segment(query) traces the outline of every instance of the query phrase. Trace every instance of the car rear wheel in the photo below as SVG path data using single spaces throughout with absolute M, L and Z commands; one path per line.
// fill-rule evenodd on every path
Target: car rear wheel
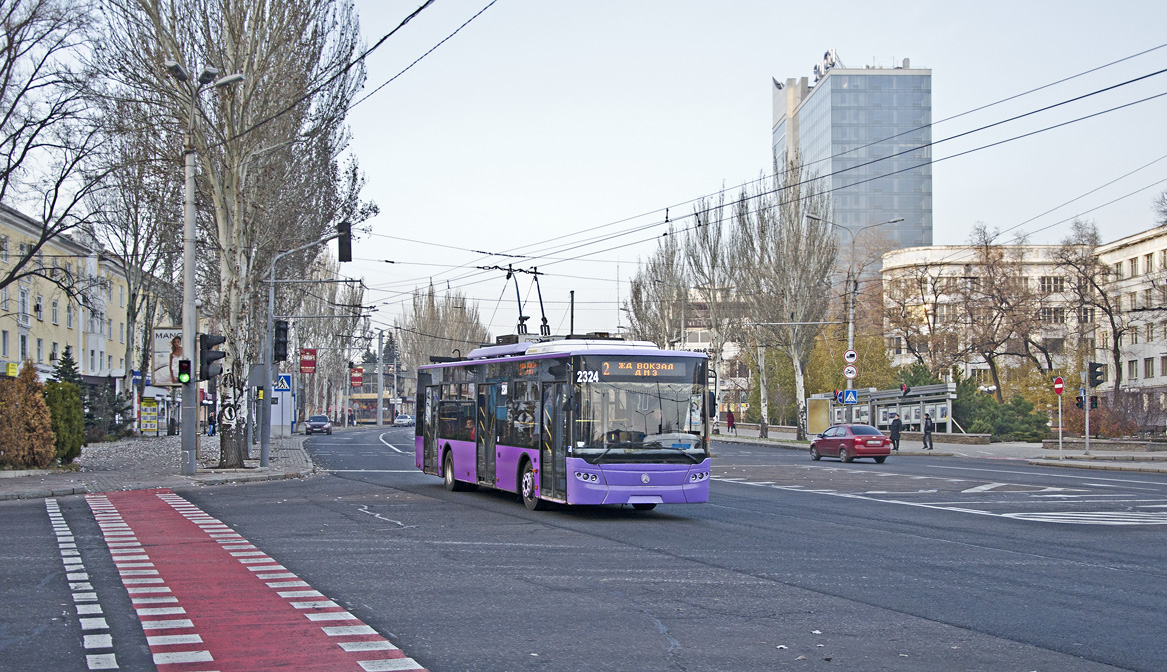
M 817 461 L 821 459 L 821 455 L 818 450 L 816 446 L 812 445 L 810 448 L 810 456 L 812 460 Z
M 885 462 L 886 458 L 886 456 L 876 456 L 878 457 L 874 457 L 875 462 L 879 464 L 881 464 Z
M 849 463 L 855 458 L 851 455 L 848 450 L 845 446 L 840 448 L 839 458 L 842 462 Z

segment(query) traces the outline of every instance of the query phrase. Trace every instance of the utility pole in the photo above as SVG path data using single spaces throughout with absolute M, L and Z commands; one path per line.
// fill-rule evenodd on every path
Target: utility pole
M 384 384 L 383 375 L 384 347 L 383 343 L 384 331 L 382 328 L 378 333 L 377 365 L 376 369 L 377 373 L 377 427 L 383 427 L 383 398 Z
M 759 436 L 765 439 L 768 435 L 768 406 L 766 372 L 765 358 L 766 352 L 766 348 L 761 339 L 760 324 L 755 324 L 759 366 L 759 370 L 761 418 L 759 429 Z

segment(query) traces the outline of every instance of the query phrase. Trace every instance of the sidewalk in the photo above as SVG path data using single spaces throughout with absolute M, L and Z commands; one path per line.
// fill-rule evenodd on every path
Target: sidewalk
M 86 446 L 75 463 L 79 470 L 52 470 L 0 471 L 0 500 L 27 499 L 127 490 L 217 485 L 304 477 L 316 471 L 313 463 L 302 447 L 305 437 L 273 438 L 271 442 L 268 468 L 259 468 L 259 446 L 253 446 L 245 469 L 211 469 L 218 461 L 218 437 L 201 436 L 199 466 L 197 473 L 191 476 L 181 476 L 181 439 L 177 436 L 153 438 L 138 438 Z
M 1167 473 L 1167 454 L 1123 451 L 1102 451 L 1092 450 L 1088 457 L 1082 450 L 1063 450 L 1064 458 L 1059 458 L 1059 450 L 1045 450 L 1040 443 L 1004 442 L 976 445 L 944 443 L 942 434 L 936 434 L 934 451 L 924 451 L 917 441 L 901 441 L 901 449 L 893 457 L 967 457 L 989 459 L 1026 461 L 1030 464 L 1043 466 L 1130 472 Z M 759 438 L 757 429 L 739 429 L 736 435 L 717 434 L 710 437 L 714 441 L 772 446 L 776 448 L 807 451 L 810 442 L 796 443 L 794 434 L 770 432 L 770 437 L 763 439 Z

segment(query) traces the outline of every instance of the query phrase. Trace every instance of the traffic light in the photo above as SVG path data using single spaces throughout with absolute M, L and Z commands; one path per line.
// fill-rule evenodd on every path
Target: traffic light
M 901 396 L 906 397 L 910 393 L 911 389 L 905 382 L 901 386 Z
M 1083 407 L 1083 398 L 1081 395 L 1077 396 L 1076 395 L 1076 400 L 1075 404 L 1078 409 L 1082 409 Z
M 351 237 L 351 223 L 345 221 L 337 224 L 337 229 L 339 234 L 338 241 L 338 260 L 341 262 L 352 262 Z
M 1105 365 L 1097 362 L 1089 362 L 1088 367 L 1088 375 L 1089 387 L 1096 387 L 1103 383 L 1105 378 Z
M 1099 397 L 1093 394 L 1090 398 L 1090 409 L 1097 409 L 1099 406 Z
M 192 364 L 190 359 L 184 359 L 178 361 L 178 382 L 185 384 L 189 383 L 191 381 L 192 373 Z
M 225 342 L 226 337 L 221 335 L 199 334 L 199 381 L 205 381 L 210 380 L 222 373 L 222 365 L 214 362 L 226 357 L 226 353 L 213 349 Z
M 288 331 L 289 325 L 287 321 L 281 320 L 277 320 L 274 324 L 273 355 L 273 361 L 286 361 L 288 357 Z

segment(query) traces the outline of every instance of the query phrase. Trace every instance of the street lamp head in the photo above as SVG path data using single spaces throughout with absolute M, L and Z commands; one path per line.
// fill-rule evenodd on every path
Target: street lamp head
M 896 223 L 904 221 L 904 217 L 899 217 L 887 221 L 887 222 L 884 223 L 887 224 Z
M 184 69 L 174 60 L 164 60 L 164 66 L 169 73 L 179 82 L 184 83 L 188 81 L 188 76 Z
M 240 73 L 235 73 L 221 78 L 214 83 L 215 88 L 221 88 L 244 81 L 244 75 Z
M 202 86 L 209 84 L 215 80 L 219 73 L 218 69 L 207 65 L 200 74 L 197 82 Z

